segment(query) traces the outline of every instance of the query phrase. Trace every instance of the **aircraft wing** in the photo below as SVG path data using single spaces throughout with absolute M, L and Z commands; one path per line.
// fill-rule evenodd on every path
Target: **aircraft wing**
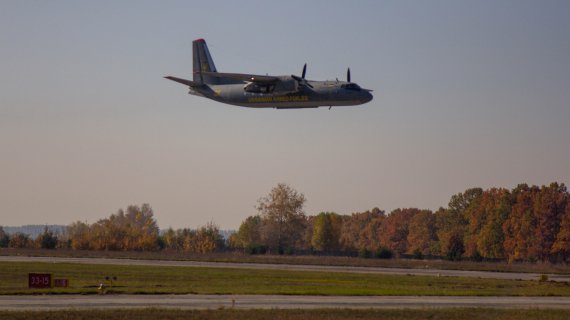
M 203 76 L 204 75 L 221 78 L 227 78 L 231 79 L 244 81 L 249 82 L 254 82 L 264 84 L 271 84 L 280 81 L 279 77 L 248 74 L 232 73 L 207 72 L 202 72 Z
M 197 87 L 202 86 L 204 85 L 190 80 L 179 78 L 171 76 L 165 76 L 164 78 L 174 81 L 179 83 L 184 84 L 190 87 Z

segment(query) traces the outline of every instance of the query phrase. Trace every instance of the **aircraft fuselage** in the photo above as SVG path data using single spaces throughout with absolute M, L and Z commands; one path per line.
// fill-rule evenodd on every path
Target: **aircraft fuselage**
M 190 88 L 189 94 L 201 96 L 220 102 L 233 105 L 255 108 L 307 108 L 323 106 L 351 106 L 363 104 L 371 100 L 373 96 L 367 91 L 361 90 L 359 91 L 341 88 L 341 84 L 346 84 L 346 82 L 326 81 L 308 81 L 314 88 L 309 88 L 303 87 L 293 92 L 249 92 L 244 89 L 247 83 L 235 84 L 212 85 L 196 88 Z

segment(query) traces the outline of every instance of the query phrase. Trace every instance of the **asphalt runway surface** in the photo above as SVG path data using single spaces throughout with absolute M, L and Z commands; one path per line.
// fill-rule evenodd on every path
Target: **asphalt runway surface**
M 38 310 L 139 308 L 212 309 L 225 308 L 248 309 L 304 309 L 327 308 L 383 308 L 387 309 L 436 308 L 458 308 L 456 307 L 527 309 L 570 309 L 570 298 L 566 297 L 452 297 L 430 296 L 313 296 L 249 295 L 43 295 L 35 296 L 0 296 L 0 310 Z
M 521 280 L 538 280 L 541 274 L 533 273 L 497 272 L 485 271 L 448 270 L 438 269 L 417 269 L 373 267 L 331 266 L 307 265 L 273 264 L 247 263 L 211 262 L 193 261 L 144 260 L 132 259 L 85 258 L 36 257 L 7 256 L 0 256 L 0 261 L 29 262 L 66 263 L 96 264 L 119 265 L 158 266 L 195 267 L 221 268 L 257 269 L 306 271 L 327 272 L 362 273 L 404 275 L 462 277 L 489 278 L 494 279 Z M 563 281 L 570 282 L 570 275 L 552 274 L 548 274 L 548 279 L 552 281 Z

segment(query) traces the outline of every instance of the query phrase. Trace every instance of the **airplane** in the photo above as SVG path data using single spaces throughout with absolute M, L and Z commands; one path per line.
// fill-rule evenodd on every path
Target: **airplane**
M 203 97 L 231 105 L 255 108 L 295 109 L 306 108 L 316 108 L 323 106 L 351 106 L 363 104 L 372 100 L 371 90 L 361 88 L 358 84 L 351 82 L 350 69 L 347 70 L 347 81 L 314 81 L 305 79 L 307 64 L 303 67 L 301 76 L 292 75 L 278 76 L 218 72 L 209 51 L 204 39 L 193 40 L 193 80 L 189 80 L 171 76 L 165 76 L 164 78 L 189 86 L 189 94 Z

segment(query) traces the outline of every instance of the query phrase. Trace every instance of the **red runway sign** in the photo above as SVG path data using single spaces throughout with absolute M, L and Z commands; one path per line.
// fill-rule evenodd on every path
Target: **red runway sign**
M 69 287 L 69 280 L 67 279 L 55 279 L 54 282 L 54 286 L 57 287 L 65 287 L 65 288 Z
M 29 273 L 29 288 L 51 288 L 52 286 L 52 274 L 48 273 Z

